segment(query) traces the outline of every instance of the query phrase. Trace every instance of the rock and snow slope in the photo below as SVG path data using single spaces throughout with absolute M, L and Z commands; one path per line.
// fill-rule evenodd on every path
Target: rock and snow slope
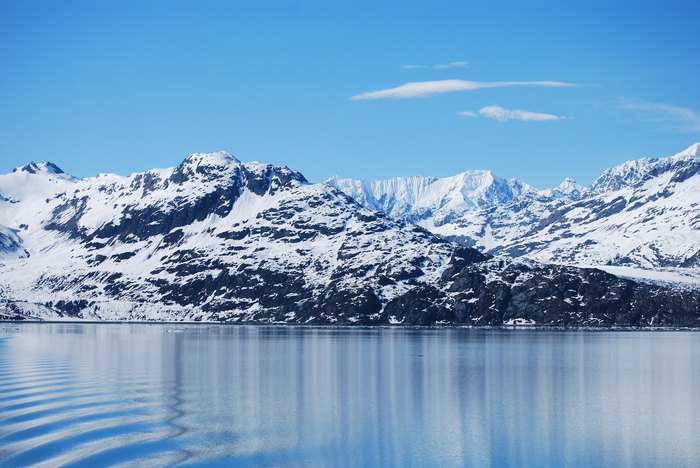
M 94 319 L 373 324 L 415 324 L 458 323 L 474 325 L 499 325 L 520 318 L 551 325 L 700 325 L 700 296 L 697 291 L 680 290 L 621 279 L 598 270 L 573 268 L 488 256 L 442 239 L 413 224 L 363 207 L 337 189 L 324 184 L 309 184 L 302 175 L 287 168 L 255 163 L 243 163 L 227 153 L 189 155 L 178 167 L 122 176 L 106 174 L 79 180 L 63 173 L 53 163 L 30 164 L 0 178 L 0 246 L 0 318 L 85 318 Z M 501 197 L 486 190 L 461 199 L 462 204 Z M 519 183 L 505 184 L 511 191 L 531 190 Z
M 414 180 L 440 180 L 427 178 L 406 178 L 372 182 L 332 179 L 327 182 L 340 189 L 372 209 L 382 209 L 394 216 L 405 217 L 439 235 L 488 252 L 528 257 L 542 261 L 573 265 L 620 266 L 637 269 L 636 274 L 644 277 L 643 269 L 662 271 L 670 269 L 679 274 L 700 277 L 700 144 L 696 144 L 672 157 L 657 159 L 645 158 L 608 169 L 587 189 L 568 179 L 555 189 L 537 190 L 521 182 L 501 180 L 492 176 L 482 178 L 474 185 L 454 183 L 445 190 L 441 184 L 427 184 L 431 189 L 416 197 L 407 182 Z M 498 193 L 498 196 L 477 198 L 477 202 L 464 202 L 457 196 L 466 193 Z M 450 206 L 449 217 L 443 214 L 445 200 Z M 509 190 L 505 187 L 517 187 L 521 190 Z M 458 177 L 444 180 L 462 180 Z
M 687 150 L 669 158 L 632 161 L 605 171 L 593 184 L 582 199 L 553 210 L 552 214 L 538 222 L 532 229 L 500 251 L 510 253 L 524 253 L 535 259 L 573 264 L 604 265 L 652 268 L 700 269 L 700 158 L 697 143 Z

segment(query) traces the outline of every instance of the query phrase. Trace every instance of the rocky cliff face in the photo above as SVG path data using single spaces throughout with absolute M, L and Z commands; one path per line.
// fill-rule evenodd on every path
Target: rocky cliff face
M 446 241 L 413 224 L 364 207 L 334 187 L 308 183 L 302 175 L 287 168 L 257 163 L 243 163 L 227 153 L 193 154 L 176 167 L 127 176 L 105 175 L 80 180 L 69 176 L 52 164 L 30 164 L 0 178 L 0 220 L 3 251 L 0 261 L 0 316 L 4 318 L 219 321 L 253 323 L 364 324 L 443 324 L 500 325 L 517 319 L 543 325 L 700 325 L 697 291 L 647 285 L 614 277 L 599 271 L 555 266 L 491 256 Z

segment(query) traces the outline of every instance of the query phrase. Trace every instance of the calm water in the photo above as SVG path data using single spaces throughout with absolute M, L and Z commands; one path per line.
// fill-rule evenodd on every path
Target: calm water
M 579 332 L 436 329 L 336 329 L 320 328 L 87 324 L 0 324 L 0 466 L 17 466 L 31 464 L 93 466 L 122 463 L 144 465 L 254 464 L 283 466 L 384 465 L 452 466 L 457 465 L 649 465 L 700 466 L 700 332 Z

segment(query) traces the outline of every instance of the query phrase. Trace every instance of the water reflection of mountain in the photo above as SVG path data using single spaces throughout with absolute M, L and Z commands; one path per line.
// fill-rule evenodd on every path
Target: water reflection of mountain
M 694 441 L 700 432 L 700 416 L 694 390 L 698 386 L 700 347 L 693 333 L 514 331 L 491 330 L 378 328 L 370 329 L 225 326 L 25 324 L 5 332 L 0 344 L 0 455 L 9 465 L 36 463 L 93 465 L 115 460 L 127 463 L 242 463 L 264 465 L 410 465 L 568 465 L 572 464 L 611 465 L 664 464 L 693 465 L 700 460 Z

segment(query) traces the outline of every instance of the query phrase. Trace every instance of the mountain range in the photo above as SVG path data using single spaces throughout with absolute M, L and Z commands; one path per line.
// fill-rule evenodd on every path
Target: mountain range
M 689 281 L 700 281 L 700 142 L 673 156 L 659 159 L 647 158 L 627 162 L 604 171 L 588 188 L 568 179 L 554 189 L 538 190 L 519 180 L 498 178 L 488 171 L 469 171 L 449 178 L 419 177 L 403 177 L 377 181 L 330 178 L 326 183 L 338 188 L 367 207 L 416 223 L 440 236 L 489 253 L 528 258 L 544 262 L 581 266 L 592 266 L 643 278 L 673 278 Z
M 0 177 L 0 319 L 57 319 L 210 321 L 242 323 L 480 325 L 529 324 L 567 326 L 700 326 L 700 292 L 693 286 L 633 280 L 575 265 L 579 251 L 572 251 L 572 266 L 555 259 L 543 261 L 547 235 L 583 226 L 585 232 L 600 233 L 599 220 L 619 219 L 622 232 L 659 223 L 631 217 L 644 211 L 636 205 L 648 203 L 668 222 L 677 222 L 676 211 L 685 210 L 685 225 L 656 233 L 660 243 L 665 233 L 688 236 L 683 245 L 664 245 L 655 256 L 628 255 L 632 262 L 642 257 L 690 270 L 696 266 L 690 251 L 697 240 L 697 206 L 692 194 L 697 180 L 697 146 L 670 159 L 630 163 L 630 170 L 613 168 L 587 189 L 568 180 L 553 190 L 537 190 L 520 181 L 499 179 L 484 171 L 473 171 L 448 179 L 420 178 L 395 179 L 385 184 L 332 180 L 325 184 L 310 184 L 303 175 L 286 167 L 242 162 L 226 152 L 191 154 L 179 166 L 123 176 L 106 174 L 81 179 L 70 176 L 53 163 L 30 163 Z M 557 246 L 567 246 L 568 236 L 556 235 Z M 665 192 L 654 184 L 666 180 Z

